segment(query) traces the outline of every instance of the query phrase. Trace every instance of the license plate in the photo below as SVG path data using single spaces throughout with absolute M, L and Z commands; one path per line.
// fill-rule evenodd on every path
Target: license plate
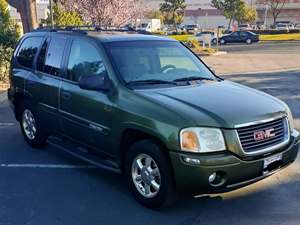
M 271 164 L 277 161 L 281 161 L 282 159 L 282 154 L 277 154 L 279 155 L 275 155 L 271 157 L 265 159 L 264 162 L 264 169 L 265 169 Z

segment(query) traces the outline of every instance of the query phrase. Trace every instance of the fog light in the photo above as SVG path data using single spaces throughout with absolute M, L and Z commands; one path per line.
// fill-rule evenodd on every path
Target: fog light
M 214 171 L 214 173 L 210 175 L 208 179 L 209 183 L 213 183 L 215 180 L 217 176 L 217 175 Z
M 200 164 L 200 160 L 198 159 L 191 158 L 187 157 L 183 157 L 183 161 L 190 164 L 199 165 Z
M 215 172 L 210 175 L 209 174 L 208 180 L 209 184 L 214 187 L 218 187 L 223 185 L 226 181 L 226 174 L 224 172 L 220 171 L 216 172 Z

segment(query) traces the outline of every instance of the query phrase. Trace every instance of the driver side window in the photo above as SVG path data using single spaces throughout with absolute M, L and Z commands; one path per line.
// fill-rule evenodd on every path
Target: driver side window
M 106 70 L 100 55 L 96 48 L 94 46 L 87 42 L 80 40 L 74 40 L 72 44 L 67 68 L 68 74 L 69 79 L 73 81 L 78 82 L 82 76 L 87 76 L 96 75 L 103 76 L 106 74 Z

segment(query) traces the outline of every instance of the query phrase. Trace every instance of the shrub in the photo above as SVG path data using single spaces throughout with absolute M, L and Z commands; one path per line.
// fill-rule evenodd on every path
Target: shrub
M 8 81 L 9 74 L 10 68 L 10 61 L 13 53 L 13 49 L 10 47 L 5 47 L 4 45 L 0 45 L 0 83 L 7 83 Z

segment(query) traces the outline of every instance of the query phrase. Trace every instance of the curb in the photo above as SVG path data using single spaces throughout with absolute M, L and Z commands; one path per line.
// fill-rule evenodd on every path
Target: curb
M 300 71 L 300 67 L 298 68 L 282 69 L 275 70 L 261 71 L 255 71 L 245 72 L 231 73 L 217 74 L 221 76 L 225 75 L 223 76 L 238 75 L 244 75 L 261 74 L 275 73 L 280 72 L 289 72 Z
M 0 103 L 5 102 L 3 101 L 7 100 L 7 92 L 2 92 L 4 93 L 0 93 Z
M 228 53 L 225 51 L 220 51 L 216 52 L 210 55 L 214 56 L 225 55 Z

